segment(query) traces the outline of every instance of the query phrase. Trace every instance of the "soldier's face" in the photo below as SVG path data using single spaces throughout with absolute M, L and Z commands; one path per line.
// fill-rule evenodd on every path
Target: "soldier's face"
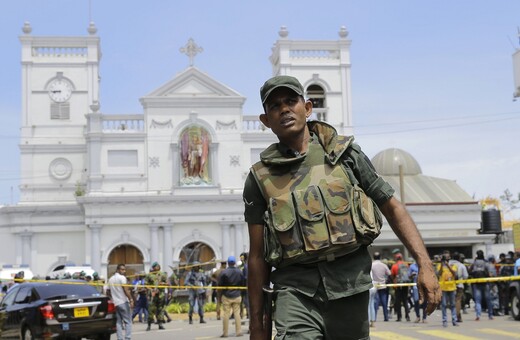
M 281 87 L 274 90 L 269 96 L 264 105 L 265 114 L 260 115 L 261 121 L 275 133 L 281 141 L 290 144 L 291 137 L 302 132 L 306 125 L 306 120 L 312 112 L 312 103 L 309 101 L 304 101 L 303 98 L 290 89 L 285 87 Z

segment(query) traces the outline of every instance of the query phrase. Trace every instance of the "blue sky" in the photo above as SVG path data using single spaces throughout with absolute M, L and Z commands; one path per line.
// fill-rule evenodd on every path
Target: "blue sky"
M 103 54 L 101 68 L 101 111 L 105 113 L 143 113 L 138 99 L 171 79 L 189 65 L 189 59 L 178 51 L 191 38 L 205 50 L 195 58 L 195 66 L 248 98 L 244 107 L 244 114 L 258 114 L 261 110 L 258 94 L 259 86 L 272 74 L 268 57 L 281 25 L 287 26 L 290 39 L 338 39 L 339 28 L 346 25 L 351 41 L 353 113 L 356 139 L 370 158 L 385 148 L 395 147 L 406 150 L 417 159 L 425 175 L 455 180 L 471 195 L 478 199 L 488 196 L 498 197 L 506 189 L 520 193 L 520 154 L 517 150 L 520 121 L 520 103 L 512 100 L 514 88 L 511 54 L 519 47 L 517 28 L 520 24 L 520 2 L 516 0 L 487 1 L 473 0 L 406 1 L 400 0 L 275 1 L 203 0 L 177 1 L 91 0 L 91 7 L 88 0 L 0 0 L 0 40 L 1 44 L 0 113 L 2 120 L 0 127 L 0 203 L 16 202 L 18 198 L 19 170 L 18 143 L 21 103 L 20 45 L 18 40 L 24 21 L 32 23 L 33 35 L 85 35 L 90 18 L 97 24 Z

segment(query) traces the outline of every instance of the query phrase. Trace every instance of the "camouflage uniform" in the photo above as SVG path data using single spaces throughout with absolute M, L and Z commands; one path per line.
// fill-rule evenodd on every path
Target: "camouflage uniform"
M 159 329 L 163 328 L 162 324 L 164 323 L 165 294 L 166 288 L 154 288 L 148 287 L 148 315 L 149 313 L 148 322 L 148 326 L 147 330 L 149 330 L 155 316 L 159 325 Z M 157 271 L 152 271 L 146 276 L 145 281 L 147 286 L 154 286 L 154 287 L 167 285 L 167 277 L 166 273 L 159 270 L 155 270 Z
M 346 255 L 303 265 L 295 262 L 280 267 L 271 273 L 270 280 L 274 283 L 275 293 L 275 305 L 282 304 L 284 308 L 275 308 L 274 317 L 278 332 L 285 334 L 285 329 L 292 329 L 292 320 L 309 320 L 310 327 L 316 329 L 326 329 L 330 332 L 325 338 L 342 338 L 346 333 L 360 339 L 368 337 L 368 313 L 359 313 L 359 310 L 366 310 L 368 303 L 368 290 L 372 285 L 370 274 L 371 260 L 366 245 L 361 244 Z M 345 165 L 351 182 L 358 185 L 379 207 L 393 196 L 394 190 L 376 172 L 368 159 L 351 139 L 337 135 L 333 127 L 321 122 L 309 122 L 311 137 L 307 154 L 303 156 L 297 155 L 281 143 L 276 143 L 261 154 L 268 170 L 279 173 L 272 173 L 272 180 L 277 181 L 276 177 L 289 172 L 296 177 L 309 154 L 314 159 L 325 158 L 332 159 L 339 165 L 332 167 L 331 172 L 335 172 L 341 163 Z M 268 208 L 268 204 L 254 175 L 250 173 L 245 183 L 243 195 L 245 203 L 245 221 L 250 224 L 264 224 L 264 215 Z M 317 215 L 313 216 L 313 206 L 308 206 L 309 210 L 295 212 L 292 207 L 292 215 L 299 219 L 306 217 L 309 223 L 303 225 L 307 232 L 303 247 L 322 247 L 327 241 L 322 229 L 314 230 L 311 224 Z M 336 314 L 344 316 L 341 325 L 327 325 L 327 318 L 303 315 L 307 306 L 316 302 L 321 303 L 328 301 L 329 309 L 325 314 Z M 282 245 L 282 256 L 297 256 L 301 248 L 290 241 Z M 330 189 L 331 199 L 335 199 L 334 187 L 327 187 L 327 183 L 320 183 L 318 178 L 312 179 L 322 193 Z M 355 236 L 352 232 L 339 230 L 336 234 L 339 240 L 349 241 L 349 237 L 360 237 L 357 228 Z M 268 164 L 270 159 L 287 159 L 287 165 Z M 310 332 L 303 338 L 315 339 L 323 335 Z M 336 146 L 342 143 L 349 146 L 344 150 L 337 150 Z M 301 194 L 311 198 L 316 197 L 313 193 L 303 192 L 304 187 Z M 285 194 L 294 192 L 294 188 L 289 187 Z M 353 330 L 359 330 L 360 334 L 351 334 Z M 299 158 L 302 162 L 294 162 L 294 158 Z

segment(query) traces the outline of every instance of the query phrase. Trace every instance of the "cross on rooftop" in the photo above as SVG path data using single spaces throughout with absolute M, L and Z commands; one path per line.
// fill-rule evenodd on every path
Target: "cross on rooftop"
M 190 66 L 193 66 L 194 57 L 199 53 L 203 52 L 203 48 L 198 46 L 191 37 L 187 44 L 179 50 L 182 53 L 186 54 L 189 58 L 190 62 Z

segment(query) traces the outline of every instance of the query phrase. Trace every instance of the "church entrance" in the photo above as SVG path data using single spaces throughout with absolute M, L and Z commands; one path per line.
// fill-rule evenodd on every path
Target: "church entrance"
M 179 259 L 179 265 L 178 272 L 176 269 L 176 273 L 181 279 L 181 284 L 183 284 L 183 280 L 187 271 L 191 270 L 191 265 L 194 261 L 198 261 L 200 263 L 205 265 L 200 266 L 204 271 L 209 273 L 215 266 L 215 253 L 211 247 L 205 243 L 201 242 L 192 242 L 183 247 L 180 254 Z
M 108 261 L 108 277 L 111 277 L 115 272 L 118 264 L 126 264 L 126 275 L 129 277 L 133 277 L 137 273 L 144 271 L 144 259 L 143 255 L 139 249 L 132 245 L 126 244 L 122 244 L 113 249 L 109 256 Z

